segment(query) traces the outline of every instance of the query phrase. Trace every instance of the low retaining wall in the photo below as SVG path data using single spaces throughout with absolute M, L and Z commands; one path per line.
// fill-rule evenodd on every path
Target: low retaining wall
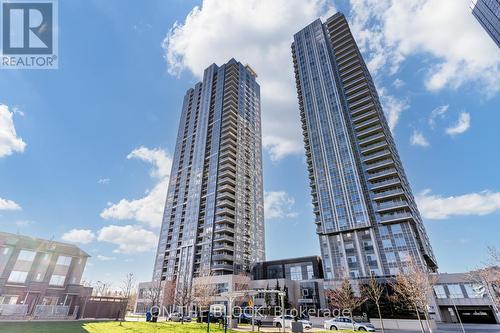
M 411 330 L 420 331 L 420 325 L 418 320 L 403 319 L 383 319 L 384 329 L 396 329 Z M 377 329 L 381 329 L 381 324 L 380 319 L 375 318 L 371 318 L 370 321 Z M 436 329 L 437 327 L 435 320 L 430 320 L 429 322 L 432 329 Z M 423 327 L 428 330 L 429 329 L 427 321 L 421 320 Z

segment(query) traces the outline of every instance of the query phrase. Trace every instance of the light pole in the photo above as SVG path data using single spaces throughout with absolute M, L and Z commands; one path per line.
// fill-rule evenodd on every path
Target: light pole
M 454 294 L 450 294 L 450 298 L 454 307 L 455 312 L 458 318 L 463 333 L 466 333 L 464 327 L 459 313 L 455 302 L 454 299 Z

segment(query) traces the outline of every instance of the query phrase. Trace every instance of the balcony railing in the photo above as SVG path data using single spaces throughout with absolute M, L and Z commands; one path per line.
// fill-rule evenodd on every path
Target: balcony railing
M 28 305 L 20 304 L 0 304 L 0 318 L 3 317 L 22 317 L 26 316 L 28 309 Z
M 412 218 L 412 214 L 409 212 L 400 212 L 402 213 L 384 214 L 380 214 L 380 221 L 383 222 L 389 222 L 403 219 L 407 219 Z

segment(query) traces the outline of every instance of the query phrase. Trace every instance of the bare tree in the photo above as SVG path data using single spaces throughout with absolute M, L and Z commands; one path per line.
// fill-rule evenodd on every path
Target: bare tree
M 215 281 L 214 283 L 213 274 L 208 271 L 197 278 L 193 281 L 193 302 L 197 307 L 198 311 L 201 311 L 206 308 L 210 306 L 213 302 L 217 291 Z
M 193 301 L 192 284 L 191 286 L 192 281 L 186 277 L 181 280 L 177 280 L 176 290 L 175 297 L 175 305 L 181 308 L 181 314 L 184 315 L 186 310 L 188 310 Z M 184 323 L 183 319 L 181 322 Z
M 368 299 L 374 302 L 377 308 L 378 313 L 381 324 L 382 333 L 384 333 L 384 326 L 380 308 L 380 299 L 384 293 L 384 289 L 383 285 L 379 283 L 373 275 L 368 281 L 362 288 L 362 294 Z
M 333 307 L 339 308 L 343 311 L 347 310 L 351 319 L 353 330 L 355 330 L 354 322 L 353 317 L 353 311 L 359 307 L 366 301 L 366 297 L 359 297 L 355 296 L 353 289 L 348 279 L 345 278 L 342 283 L 340 287 L 336 289 L 330 289 L 325 292 L 325 295 L 330 305 Z
M 429 330 L 432 333 L 432 328 L 430 324 L 428 309 L 429 307 L 429 298 L 432 292 L 433 285 L 435 284 L 435 277 L 432 276 L 420 266 L 410 259 L 411 260 L 406 261 L 406 265 L 399 271 L 391 285 L 395 293 L 395 298 L 404 304 L 406 304 L 415 310 L 420 326 L 422 332 L 424 333 L 425 330 L 421 321 L 420 314 L 422 312 L 426 318 Z
M 136 285 L 136 281 L 135 277 L 133 273 L 127 273 L 124 278 L 121 284 L 120 288 L 121 293 L 124 298 L 127 298 L 127 309 L 129 310 L 133 307 L 135 300 L 131 299 L 134 297 L 131 297 L 135 290 Z
M 144 298 L 150 302 L 152 307 L 153 306 L 160 306 L 161 297 L 162 293 L 162 287 L 163 285 L 161 280 L 156 280 L 152 281 L 149 287 L 145 289 L 143 294 Z
M 93 289 L 93 294 L 96 296 L 109 296 L 111 291 L 110 290 L 112 284 L 110 282 L 104 281 L 98 281 L 94 284 Z
M 478 286 L 477 292 L 488 296 L 492 301 L 495 312 L 500 312 L 500 252 L 494 247 L 488 247 L 489 258 L 483 265 L 474 270 L 469 273 L 469 280 Z
M 171 312 L 174 305 L 175 305 L 176 285 L 176 280 L 174 279 L 172 280 L 168 280 L 164 281 L 163 292 L 163 305 L 170 308 Z

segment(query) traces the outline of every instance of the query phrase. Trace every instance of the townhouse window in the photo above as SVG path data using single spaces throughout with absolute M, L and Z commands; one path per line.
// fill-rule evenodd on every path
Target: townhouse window
M 12 271 L 8 279 L 8 282 L 19 283 L 23 283 L 25 282 L 27 278 L 28 272 L 18 271 Z
M 54 286 L 63 286 L 66 278 L 64 275 L 52 275 L 51 279 L 50 280 L 49 285 Z
M 71 263 L 72 257 L 64 256 L 59 256 L 57 260 L 57 261 L 56 265 L 67 266 L 69 266 Z

